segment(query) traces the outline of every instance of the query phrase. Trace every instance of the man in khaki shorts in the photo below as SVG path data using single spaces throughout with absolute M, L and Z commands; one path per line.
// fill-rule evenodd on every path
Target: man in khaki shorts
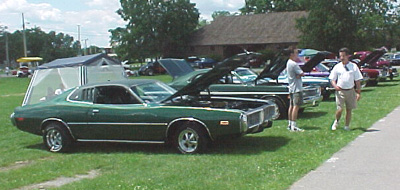
M 363 78 L 357 64 L 353 63 L 349 61 L 350 51 L 346 48 L 341 48 L 339 51 L 339 55 L 341 62 L 336 65 L 332 70 L 329 76 L 332 84 L 336 91 L 336 100 L 337 110 L 335 115 L 335 119 L 331 127 L 332 130 L 336 130 L 340 119 L 342 114 L 343 108 L 346 108 L 346 116 L 344 130 L 350 130 L 349 127 L 352 115 L 352 109 L 355 109 L 357 106 L 357 102 L 361 97 L 361 89 L 360 80 Z
M 288 111 L 288 123 L 289 121 L 288 130 L 291 131 L 296 132 L 300 132 L 304 131 L 304 130 L 298 127 L 296 121 L 298 116 L 298 112 L 300 108 L 300 107 L 303 103 L 303 94 L 302 96 L 303 86 L 301 77 L 304 76 L 304 73 L 296 62 L 297 59 L 298 61 L 298 50 L 296 47 L 292 46 L 285 50 L 285 53 L 290 56 L 287 62 L 286 68 L 288 77 L 289 85 L 288 85 L 290 97 L 290 103 Z

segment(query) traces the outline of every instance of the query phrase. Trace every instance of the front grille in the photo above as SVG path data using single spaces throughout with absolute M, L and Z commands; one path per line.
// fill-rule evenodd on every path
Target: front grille
M 316 87 L 310 87 L 308 88 L 304 88 L 303 93 L 303 98 L 306 99 L 308 98 L 306 97 L 313 97 L 317 96 L 316 97 L 320 96 L 320 90 Z
M 275 113 L 275 107 L 272 105 L 264 105 L 264 106 L 254 109 L 248 112 L 246 112 L 247 118 L 247 122 L 249 130 L 250 129 L 260 125 L 269 120 L 271 120 L 272 117 Z

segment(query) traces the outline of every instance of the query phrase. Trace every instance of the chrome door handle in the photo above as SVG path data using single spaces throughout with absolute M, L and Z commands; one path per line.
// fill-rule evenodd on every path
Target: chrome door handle
M 92 111 L 92 115 L 97 114 L 95 113 L 99 113 L 99 109 L 93 109 Z

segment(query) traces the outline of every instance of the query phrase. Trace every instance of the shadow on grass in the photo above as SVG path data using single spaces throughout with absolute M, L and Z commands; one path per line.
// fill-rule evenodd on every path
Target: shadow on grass
M 310 118 L 317 118 L 325 115 L 329 112 L 304 112 L 299 114 L 299 118 L 309 119 Z
M 283 137 L 267 137 L 245 136 L 245 137 L 230 139 L 219 140 L 212 143 L 203 154 L 256 154 L 267 151 L 274 151 L 287 144 L 290 139 Z M 176 154 L 179 152 L 174 148 L 165 144 L 143 144 L 121 143 L 90 142 L 78 142 L 73 144 L 71 148 L 66 154 L 76 154 L 94 153 L 99 154 L 122 153 L 132 153 L 155 154 Z M 46 151 L 44 144 L 35 144 L 26 147 L 32 149 L 37 149 L 41 150 Z
M 365 132 L 377 132 L 381 130 L 373 129 L 359 128 L 355 128 L 351 130 L 359 130 Z
M 263 152 L 271 152 L 275 151 L 284 146 L 291 140 L 285 137 L 271 137 L 265 136 L 261 137 L 257 136 L 246 136 L 241 138 L 233 139 L 229 140 L 227 139 L 216 141 L 213 144 L 206 152 L 208 154 L 244 154 L 242 155 L 251 154 L 257 154 Z
M 384 87 L 395 86 L 399 85 L 396 83 L 392 83 L 380 82 L 378 86 L 379 87 Z

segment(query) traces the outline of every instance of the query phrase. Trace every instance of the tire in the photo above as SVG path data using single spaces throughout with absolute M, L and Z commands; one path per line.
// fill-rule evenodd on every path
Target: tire
M 275 109 L 276 113 L 273 117 L 272 119 L 275 120 L 279 119 L 283 119 L 287 118 L 287 115 L 288 109 L 286 109 L 281 101 L 275 98 L 271 97 L 266 97 L 262 99 L 266 100 L 270 100 L 273 104 L 275 104 L 277 109 L 276 110 Z
M 194 154 L 202 152 L 207 146 L 209 142 L 209 139 L 204 130 L 198 125 L 194 123 L 186 123 L 178 128 L 175 134 L 173 139 L 174 145 L 180 153 L 187 154 Z
M 72 139 L 70 135 L 66 129 L 62 126 L 56 123 L 52 123 L 45 127 L 45 128 L 43 136 L 43 141 L 47 149 L 51 152 L 65 152 L 69 149 L 72 142 Z
M 153 76 L 154 75 L 154 71 L 152 69 L 148 69 L 146 72 L 147 75 L 149 76 Z
M 377 80 L 373 80 L 373 81 L 368 80 L 366 86 L 377 86 L 378 82 Z

